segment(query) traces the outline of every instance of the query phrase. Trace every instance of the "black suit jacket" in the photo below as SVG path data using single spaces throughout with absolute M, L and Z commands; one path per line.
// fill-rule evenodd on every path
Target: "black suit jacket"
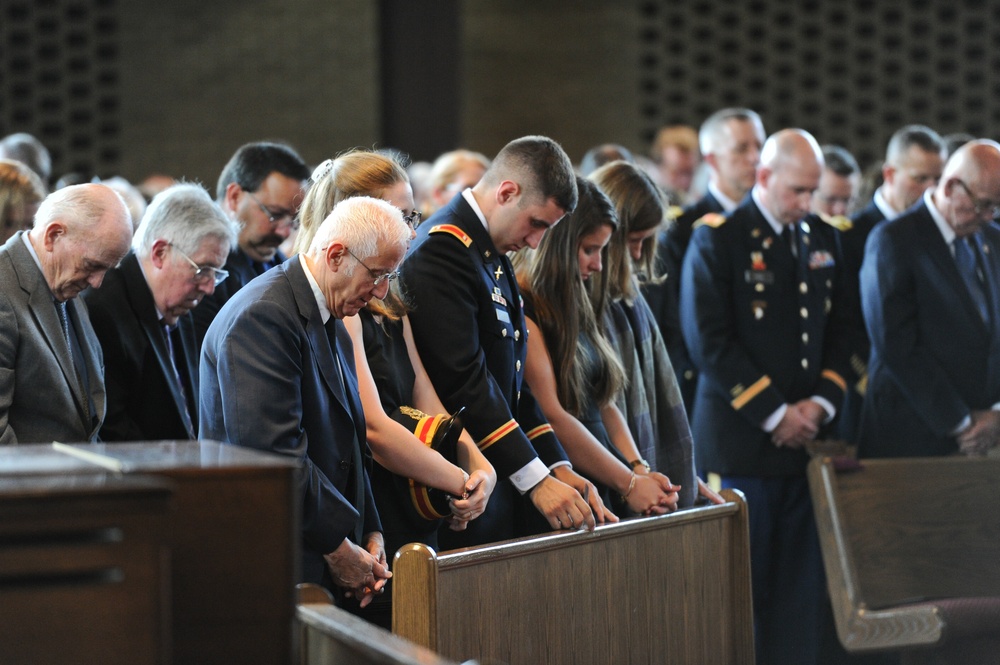
M 162 323 L 159 319 L 154 300 L 137 257 L 130 252 L 117 268 L 109 270 L 100 289 L 87 291 L 83 296 L 88 306 L 92 323 L 104 353 L 108 409 L 100 434 L 104 441 L 130 441 L 195 438 L 197 430 L 198 356 L 191 313 L 179 318 L 174 337 L 174 355 L 183 384 L 177 384 Z M 191 419 L 190 429 L 183 415 L 185 409 Z
M 958 451 L 952 432 L 973 409 L 987 409 L 1000 400 L 1000 226 L 991 222 L 981 233 L 992 325 L 985 325 L 961 276 L 950 249 L 923 202 L 896 218 L 878 225 L 870 235 L 861 274 L 862 302 L 871 345 L 868 386 L 862 417 L 859 452 L 870 457 L 947 455 Z
M 199 349 L 203 343 L 207 330 L 220 310 L 231 297 L 253 279 L 263 273 L 270 267 L 282 264 L 287 259 L 279 250 L 268 266 L 252 260 L 237 246 L 229 255 L 223 268 L 229 272 L 227 279 L 217 287 L 212 295 L 204 299 L 192 313 L 196 338 Z
M 325 327 L 315 298 L 298 257 L 294 257 L 242 288 L 221 310 L 206 335 L 201 361 L 200 436 L 299 458 L 302 464 L 299 498 L 302 506 L 303 580 L 333 587 L 323 555 L 333 551 L 346 537 L 362 545 L 360 535 L 382 530 L 364 463 L 370 458 L 365 437 L 366 427 L 360 400 L 350 338 L 340 321 L 333 320 Z M 335 336 L 328 333 L 327 327 L 336 328 Z

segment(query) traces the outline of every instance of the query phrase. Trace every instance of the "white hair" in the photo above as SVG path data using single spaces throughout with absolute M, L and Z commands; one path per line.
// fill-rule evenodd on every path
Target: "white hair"
M 320 225 L 311 243 L 309 253 L 314 254 L 325 249 L 333 242 L 340 242 L 362 261 L 375 255 L 381 246 L 384 250 L 393 248 L 405 252 L 411 236 L 411 230 L 403 220 L 402 212 L 384 200 L 363 196 L 348 198 L 338 203 Z

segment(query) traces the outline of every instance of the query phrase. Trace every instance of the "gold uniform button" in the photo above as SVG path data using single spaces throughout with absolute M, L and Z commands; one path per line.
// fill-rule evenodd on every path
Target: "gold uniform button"
M 801 362 L 803 369 L 808 369 L 808 364 L 809 366 L 808 360 L 804 358 Z
M 691 370 L 686 370 L 683 375 L 686 380 L 692 380 L 694 377 L 694 372 Z
M 514 338 L 517 342 L 520 338 L 520 332 L 519 330 L 515 330 L 514 334 Z
M 808 287 L 806 283 L 805 282 L 801 282 L 799 287 L 800 293 L 805 294 L 808 292 Z
M 502 337 L 506 337 L 507 335 L 507 329 L 505 328 L 503 329 L 502 330 Z
M 803 307 L 800 310 L 800 314 L 803 319 L 807 319 L 808 317 L 808 312 L 807 308 Z
M 759 283 L 755 285 L 755 290 L 758 292 L 762 292 L 765 290 L 765 286 L 763 284 Z
M 802 333 L 802 340 L 803 344 L 808 344 L 809 340 L 809 336 L 808 333 Z
M 516 371 L 520 371 L 521 367 L 521 362 L 519 359 L 516 363 L 515 368 L 516 366 Z

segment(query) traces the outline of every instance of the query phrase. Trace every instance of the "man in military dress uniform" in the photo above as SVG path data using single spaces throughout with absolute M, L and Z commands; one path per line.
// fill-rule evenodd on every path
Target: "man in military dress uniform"
M 513 269 L 505 253 L 536 246 L 547 229 L 576 207 L 577 193 L 572 165 L 560 146 L 548 138 L 530 136 L 513 141 L 501 150 L 481 180 L 420 226 L 402 270 L 404 287 L 412 306 L 410 317 L 414 339 L 428 374 L 447 410 L 467 407 L 462 421 L 500 476 L 509 478 L 510 483 L 498 483 L 485 513 L 461 532 L 441 531 L 443 545 L 465 546 L 500 540 L 545 529 L 536 512 L 542 513 L 551 528 L 593 527 L 604 513 L 595 489 L 569 468 L 565 453 L 526 387 L 522 388 L 527 339 L 521 300 Z M 529 497 L 537 510 L 525 510 L 520 494 Z M 580 494 L 589 492 L 589 505 Z
M 694 230 L 683 268 L 681 301 L 684 338 L 700 374 L 692 428 L 705 470 L 721 474 L 724 486 L 739 488 L 748 496 L 755 623 L 759 663 L 801 665 L 816 662 L 823 575 L 805 469 L 808 457 L 805 447 L 834 416 L 849 379 L 850 337 L 842 309 L 843 287 L 837 230 L 814 217 L 807 217 L 811 195 L 818 185 L 823 156 L 814 138 L 802 130 L 785 129 L 769 138 L 762 149 L 762 160 L 751 196 L 729 216 L 713 215 L 703 218 Z
M 764 127 L 758 114 L 747 108 L 727 108 L 716 112 L 703 122 L 699 131 L 700 150 L 709 168 L 708 190 L 704 197 L 684 209 L 661 236 L 657 251 L 659 267 L 667 279 L 661 283 L 648 285 L 642 290 L 659 325 L 674 368 L 689 417 L 692 415 L 697 382 L 697 371 L 689 355 L 682 336 L 678 305 L 682 264 L 695 222 L 710 213 L 728 213 L 736 208 L 753 186 L 762 145 L 765 139 Z

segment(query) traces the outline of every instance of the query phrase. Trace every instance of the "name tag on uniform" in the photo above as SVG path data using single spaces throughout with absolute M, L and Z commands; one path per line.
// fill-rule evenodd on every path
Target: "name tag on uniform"
M 818 251 L 811 252 L 809 256 L 809 268 L 812 270 L 829 267 L 833 267 L 835 265 L 835 261 L 832 255 L 827 251 L 820 250 Z
M 775 277 L 773 272 L 768 270 L 745 270 L 745 282 L 751 284 L 758 284 L 773 285 Z
M 496 308 L 496 313 L 497 319 L 506 323 L 511 323 L 510 317 L 506 309 Z

